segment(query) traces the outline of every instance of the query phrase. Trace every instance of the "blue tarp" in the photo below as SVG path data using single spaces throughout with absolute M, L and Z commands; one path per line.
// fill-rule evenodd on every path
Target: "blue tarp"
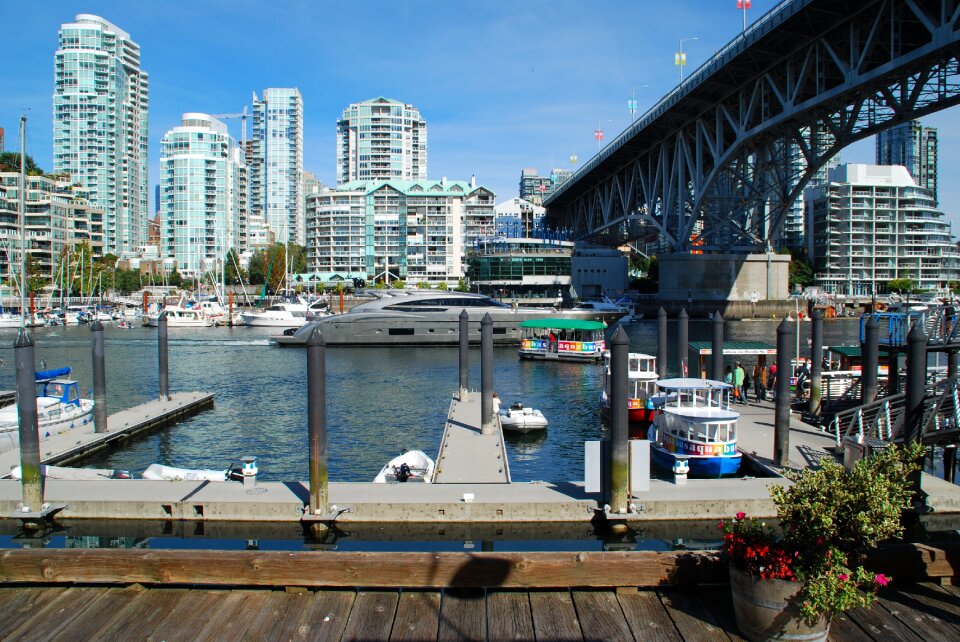
M 61 368 L 35 372 L 35 381 L 44 381 L 60 377 L 68 376 L 71 372 L 71 367 L 65 367 Z

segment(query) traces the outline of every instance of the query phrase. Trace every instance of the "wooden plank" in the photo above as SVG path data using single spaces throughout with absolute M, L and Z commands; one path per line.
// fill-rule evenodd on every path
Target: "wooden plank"
M 907 594 L 885 590 L 878 593 L 878 602 L 873 608 L 884 608 L 894 617 L 905 624 L 908 628 L 927 640 L 931 640 L 942 637 L 945 629 L 952 626 L 940 617 L 929 612 L 927 605 L 914 599 Z M 956 632 L 960 637 L 960 631 Z
M 356 597 L 355 591 L 320 591 L 315 593 L 299 619 L 292 639 L 298 641 L 309 640 L 313 642 L 340 642 Z
M 262 591 L 265 595 L 258 614 L 251 611 L 249 617 L 255 619 L 247 629 L 245 638 L 249 640 L 292 640 L 295 636 L 300 616 L 312 600 L 314 594 L 310 592 L 300 593 L 288 593 L 281 591 Z
M 634 638 L 627 623 L 616 596 L 611 590 L 600 591 L 574 591 L 572 595 L 584 640 L 590 642 L 614 641 L 619 642 L 634 642 Z
M 109 642 L 128 642 L 130 629 L 140 631 L 146 639 L 156 628 L 157 624 L 163 620 L 183 601 L 190 602 L 187 598 L 192 592 L 187 589 L 176 589 L 160 588 L 143 591 L 133 598 L 127 606 L 117 611 L 104 625 L 97 636 L 98 641 Z
M 96 638 L 106 622 L 110 620 L 113 615 L 134 601 L 142 592 L 124 588 L 110 588 L 97 601 L 90 603 L 84 611 L 68 622 L 64 622 L 60 629 L 48 638 L 52 641 L 74 642 L 78 640 L 87 640 Z M 84 595 L 84 602 L 89 599 Z
M 41 608 L 34 610 L 25 617 L 20 619 L 19 625 L 4 636 L 4 640 L 46 640 L 59 630 L 63 623 L 74 618 L 92 602 L 104 596 L 108 592 L 106 588 L 92 589 L 86 589 L 71 587 L 46 604 Z
M 483 591 L 470 589 L 450 589 L 443 592 L 441 603 L 440 618 L 437 640 L 441 642 L 456 641 L 484 642 L 487 638 L 485 609 L 486 611 L 485 596 Z
M 529 597 L 527 591 L 489 591 L 487 597 L 487 623 L 489 640 L 511 640 L 527 642 L 535 642 L 535 636 Z
M 391 631 L 398 603 L 398 593 L 394 591 L 362 591 L 357 594 L 345 629 L 342 638 L 343 642 L 362 642 L 370 640 L 388 640 Z
M 939 623 L 938 626 L 955 633 L 960 638 L 960 600 L 954 594 L 940 586 L 932 583 L 911 584 L 894 591 L 884 590 L 879 593 L 884 600 L 900 603 L 913 610 L 915 613 Z
M 661 599 L 670 617 L 675 624 L 685 642 L 727 641 L 729 638 L 719 625 L 716 619 L 705 605 L 702 600 L 692 596 L 674 591 L 661 593 Z
M 66 589 L 62 587 L 20 588 L 4 590 L 15 591 L 19 595 L 5 603 L 0 611 L 0 639 L 4 638 L 12 631 L 21 625 L 23 621 L 30 618 L 35 613 L 41 610 L 48 604 L 56 600 Z
M 194 639 L 214 641 L 225 640 L 237 640 L 254 639 L 247 635 L 248 629 L 254 625 L 254 620 L 268 615 L 263 607 L 270 592 L 262 590 L 234 590 L 208 614 L 207 620 L 197 632 Z
M 839 614 L 832 619 L 830 627 L 828 639 L 846 642 L 883 642 L 883 640 L 876 640 L 866 632 L 846 614 Z
M 889 611 L 881 605 L 874 604 L 869 608 L 856 608 L 846 612 L 847 616 L 875 639 L 885 642 L 924 642 L 924 639 L 919 636 Z
M 241 598 L 229 596 L 234 592 L 227 590 L 189 589 L 188 594 L 150 628 L 145 629 L 149 634 L 148 640 L 167 642 L 192 642 L 208 622 L 213 611 L 218 611 L 222 608 L 230 608 Z M 140 630 L 133 622 L 127 622 L 136 630 Z
M 960 576 L 960 542 L 942 542 L 935 545 L 912 543 L 901 543 L 889 544 L 868 552 L 864 566 L 869 570 L 888 574 L 901 582 L 912 581 L 919 581 L 929 578 L 952 577 Z
M 730 588 L 726 587 L 703 587 L 696 592 L 716 619 L 719 627 L 723 629 L 732 642 L 746 642 L 746 638 L 742 637 L 736 624 L 736 620 Z
M 583 640 L 583 635 L 572 599 L 568 591 L 537 591 L 529 594 L 535 632 L 537 640 L 576 641 Z
M 646 642 L 683 642 L 679 631 L 667 612 L 659 597 L 652 590 L 628 594 L 621 593 L 617 595 L 618 601 L 635 638 Z
M 439 592 L 403 591 L 400 596 L 392 631 L 390 637 L 390 641 L 417 642 L 434 642 L 438 635 L 441 596 Z

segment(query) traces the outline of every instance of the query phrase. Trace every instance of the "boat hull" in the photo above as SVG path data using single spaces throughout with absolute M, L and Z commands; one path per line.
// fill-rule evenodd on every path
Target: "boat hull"
M 629 439 L 647 439 L 649 430 L 653 423 L 656 413 L 656 409 L 640 408 L 628 408 L 628 419 L 629 427 L 628 429 Z M 602 404 L 600 407 L 601 418 L 605 421 L 610 422 L 610 409 L 608 405 Z
M 690 466 L 688 476 L 692 477 L 711 478 L 728 477 L 738 475 L 743 457 L 738 452 L 736 455 L 719 457 L 715 456 L 698 456 L 680 455 L 679 458 L 686 460 Z M 668 471 L 672 471 L 678 456 L 665 450 L 658 444 L 651 444 L 651 461 L 658 467 Z

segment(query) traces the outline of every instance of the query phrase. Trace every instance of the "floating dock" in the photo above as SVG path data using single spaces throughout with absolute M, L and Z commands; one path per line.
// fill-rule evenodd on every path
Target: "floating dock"
M 437 458 L 433 484 L 501 484 L 510 482 L 509 466 L 499 419 L 495 416 L 495 429 L 493 434 L 485 435 L 481 433 L 481 395 L 479 391 L 472 391 L 462 400 L 456 397 L 451 402 Z
M 73 463 L 92 453 L 103 449 L 120 440 L 182 420 L 214 405 L 213 393 L 187 392 L 171 394 L 167 400 L 153 400 L 109 416 L 107 422 L 108 432 L 96 433 L 93 421 L 61 433 L 41 437 L 40 444 L 41 463 L 49 465 Z M 9 478 L 11 469 L 21 462 L 19 447 L 0 453 L 0 478 Z

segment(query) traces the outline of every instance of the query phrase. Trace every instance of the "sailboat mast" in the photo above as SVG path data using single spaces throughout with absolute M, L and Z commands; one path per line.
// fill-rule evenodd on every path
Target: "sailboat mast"
M 21 146 L 20 161 L 20 244 L 20 262 L 21 328 L 25 328 L 26 322 L 26 284 L 25 280 L 26 266 L 26 245 L 25 222 L 26 183 L 25 172 L 25 140 L 26 116 L 22 114 L 20 125 L 20 142 Z

